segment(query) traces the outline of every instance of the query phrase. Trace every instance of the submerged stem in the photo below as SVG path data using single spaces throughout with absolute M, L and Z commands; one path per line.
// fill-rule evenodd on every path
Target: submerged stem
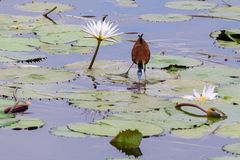
M 88 68 L 90 71 L 92 67 L 97 55 L 100 45 L 102 41 L 103 40 L 98 40 L 97 46 L 93 57 L 89 66 Z

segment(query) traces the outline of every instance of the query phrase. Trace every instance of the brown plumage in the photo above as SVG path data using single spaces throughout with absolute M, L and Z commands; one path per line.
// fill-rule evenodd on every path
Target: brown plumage
M 140 81 L 142 74 L 142 70 L 144 70 L 145 77 L 146 79 L 146 64 L 149 62 L 151 54 L 150 51 L 149 47 L 146 41 L 142 38 L 143 36 L 143 34 L 137 36 L 140 37 L 137 40 L 134 45 L 132 49 L 132 59 L 133 63 L 138 65 L 138 73 L 137 71 L 138 78 Z
M 135 64 L 144 66 L 149 62 L 150 58 L 150 50 L 148 45 L 146 41 L 142 38 L 143 36 L 143 34 L 141 34 L 135 43 L 132 49 L 132 60 L 134 64 L 135 62 Z

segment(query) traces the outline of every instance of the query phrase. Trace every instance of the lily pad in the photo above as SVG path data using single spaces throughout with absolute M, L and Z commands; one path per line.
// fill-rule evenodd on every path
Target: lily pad
M 81 123 L 68 125 L 69 128 L 73 131 L 86 134 L 100 136 L 113 136 L 117 135 L 120 131 L 129 129 L 133 130 L 137 129 L 138 130 L 142 133 L 144 137 L 160 135 L 163 131 L 163 129 L 162 128 L 152 124 L 148 123 L 140 122 L 136 121 L 132 121 L 114 120 L 100 120 L 93 124 L 87 124 Z
M 156 22 L 178 22 L 187 21 L 192 19 L 192 17 L 187 15 L 181 14 L 144 14 L 139 17 L 139 18 L 145 21 Z
M 211 157 L 213 158 L 208 158 L 208 160 L 240 160 L 240 157 Z
M 138 6 L 136 2 L 137 1 L 131 0 L 115 0 L 118 5 L 124 7 L 137 7 Z
M 75 46 L 68 44 L 60 44 L 56 45 L 44 44 L 45 45 L 41 45 L 39 49 L 40 50 L 44 52 L 46 52 L 50 54 L 62 54 L 77 53 L 82 54 L 93 53 L 94 49 L 90 47 Z
M 122 61 L 107 61 L 101 60 L 95 62 L 92 70 L 88 70 L 89 62 L 77 62 L 70 64 L 65 65 L 64 67 L 68 69 L 78 70 L 78 71 L 81 75 L 85 75 L 92 76 L 101 80 L 109 81 L 109 80 L 116 83 L 121 83 L 138 82 L 137 73 L 138 68 L 134 67 L 133 66 L 128 75 L 128 77 L 121 75 L 127 71 L 130 65 L 126 62 Z M 174 75 L 172 75 L 162 70 L 155 70 L 147 69 L 146 74 L 152 76 L 147 76 L 146 79 L 149 84 L 152 84 L 167 80 L 168 79 L 174 79 Z
M 239 21 L 240 19 L 240 10 L 239 12 L 240 6 L 238 5 L 234 5 L 230 6 L 218 7 L 217 8 L 210 10 L 212 11 L 208 14 L 211 16 L 216 16 L 228 19 L 235 20 Z
M 190 139 L 199 138 L 203 137 L 205 135 L 209 134 L 210 130 L 211 132 L 211 127 L 206 125 L 205 125 L 198 127 L 189 129 L 175 130 L 171 131 L 171 134 L 175 135 L 173 136 L 178 136 L 178 137 Z
M 51 129 L 50 132 L 52 135 L 56 136 L 65 137 L 82 138 L 86 136 L 87 135 L 78 132 L 74 132 L 70 130 L 69 130 L 67 126 L 59 126 L 61 127 L 56 127 Z
M 205 1 L 173 1 L 171 2 L 167 2 L 165 5 L 166 7 L 175 9 L 190 10 L 196 10 L 211 9 L 215 8 L 217 5 L 216 3 L 212 3 Z
M 60 95 L 64 95 L 68 97 L 70 99 L 69 102 L 76 107 L 90 109 L 102 111 L 109 111 L 128 112 L 147 111 L 161 108 L 165 106 L 171 105 L 172 104 L 159 98 L 148 96 L 142 94 L 138 94 L 125 91 L 102 91 L 90 90 L 88 91 L 80 90 L 78 91 L 67 92 L 61 91 L 57 94 Z
M 62 12 L 71 10 L 75 9 L 72 6 L 64 4 L 59 3 L 43 2 L 39 2 L 33 1 L 33 2 L 21 4 L 15 5 L 16 9 L 23 11 L 34 12 L 44 12 L 53 8 L 53 7 L 57 6 L 56 12 Z
M 234 37 L 238 37 L 236 36 L 240 34 L 240 29 L 227 29 L 229 30 L 225 30 L 215 31 L 210 34 L 210 37 L 214 38 L 219 46 L 226 48 L 240 48 L 239 39 L 240 38 L 236 38 Z
M 47 58 L 45 55 L 41 55 L 36 53 L 35 54 L 27 52 L 6 52 L 0 51 L 0 62 L 31 62 L 40 61 Z
M 210 65 L 212 66 L 207 66 L 197 67 L 191 68 L 185 71 L 180 72 L 180 75 L 181 79 L 185 79 L 200 80 L 210 83 L 215 84 L 213 83 L 220 84 L 225 84 L 236 83 L 240 83 L 240 77 L 237 75 L 240 75 L 240 71 L 238 69 L 225 66 L 221 65 Z
M 19 121 L 13 124 L 12 124 L 9 126 L 7 127 L 15 130 L 21 130 L 23 129 L 32 130 L 40 128 L 44 126 L 44 122 L 42 120 L 34 118 L 22 118 L 20 119 L 19 120 Z
M 39 67 L 32 67 L 22 68 L 14 67 L 12 68 L 0 69 L 0 81 L 4 82 L 25 83 L 31 83 L 29 84 L 38 83 L 42 83 L 40 84 L 48 83 L 61 82 L 70 80 L 76 78 L 76 74 L 71 72 L 59 69 L 54 69 Z
M 235 144 L 230 144 L 223 146 L 223 150 L 227 152 L 229 152 L 233 154 L 240 155 L 240 143 L 233 143 Z
M 13 118 L 7 118 L 7 117 L 4 119 L 0 119 L 0 128 L 4 127 L 8 127 L 18 122 L 19 121 Z M 6 113 L 0 112 L 0 116 L 1 114 L 5 114 Z
M 110 145 L 111 144 L 117 148 L 120 149 L 125 149 L 138 148 L 140 146 L 142 139 L 142 133 L 137 130 L 131 130 L 127 129 L 129 130 L 122 131 L 110 141 Z
M 25 51 L 33 51 L 40 47 L 41 43 L 38 39 L 32 38 L 22 38 L 10 37 L 6 38 L 4 37 L 0 37 L 0 44 L 1 42 L 0 50 L 5 51 L 20 51 L 18 52 Z
M 194 59 L 186 57 L 178 56 L 164 56 L 156 54 L 154 56 L 153 54 L 151 61 L 149 62 L 148 67 L 152 68 L 156 68 L 163 69 L 167 68 L 171 66 L 179 67 L 183 67 L 187 68 L 201 65 L 202 63 L 201 61 Z
M 237 123 L 227 124 L 226 124 L 219 128 L 215 133 L 217 135 L 226 137 L 235 138 L 240 138 L 240 122 L 235 122 Z
M 226 85 L 228 86 L 224 86 L 220 88 L 218 88 L 218 92 L 220 96 L 221 95 L 223 101 L 225 102 L 229 102 L 233 104 L 240 104 L 240 85 Z

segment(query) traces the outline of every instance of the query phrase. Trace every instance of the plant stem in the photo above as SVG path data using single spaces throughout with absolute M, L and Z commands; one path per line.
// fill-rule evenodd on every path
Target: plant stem
M 92 67 L 97 55 L 100 45 L 102 41 L 103 40 L 98 40 L 97 46 L 93 57 L 89 66 L 88 68 L 90 71 Z
M 184 106 L 187 106 L 197 108 L 207 114 L 208 112 L 199 106 L 195 104 L 189 103 L 179 103 L 181 104 L 176 104 L 175 108 L 176 106 L 176 108 L 180 108 Z
M 204 15 L 189 15 L 189 16 L 203 18 L 210 18 L 223 19 L 227 20 L 240 21 L 240 20 L 231 18 L 223 17 L 218 16 Z

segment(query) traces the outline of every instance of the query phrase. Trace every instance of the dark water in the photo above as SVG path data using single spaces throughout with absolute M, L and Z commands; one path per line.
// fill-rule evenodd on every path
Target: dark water
M 237 56 L 231 49 L 225 49 L 219 48 L 213 45 L 214 40 L 209 37 L 210 32 L 221 29 L 235 28 L 239 27 L 239 22 L 216 19 L 196 18 L 192 21 L 175 23 L 151 23 L 142 21 L 137 18 L 140 14 L 151 13 L 198 13 L 203 11 L 184 11 L 165 8 L 163 5 L 168 0 L 137 1 L 140 7 L 134 8 L 126 8 L 115 5 L 114 0 L 91 0 L 87 1 L 81 0 L 70 0 L 66 1 L 62 0 L 59 1 L 49 0 L 49 2 L 61 2 L 73 5 L 76 9 L 63 14 L 63 16 L 67 14 L 72 15 L 94 15 L 100 17 L 105 14 L 109 14 L 109 19 L 118 21 L 120 29 L 124 32 L 137 31 L 145 34 L 145 38 L 151 42 L 151 48 L 152 52 L 164 52 L 167 54 L 184 55 L 201 59 L 208 61 L 212 61 L 236 67 L 240 66 L 238 62 L 233 59 L 226 61 L 222 58 L 217 58 L 209 59 L 205 56 L 200 56 L 200 52 L 217 53 L 221 55 Z M 82 121 L 89 122 L 102 117 L 93 113 L 74 108 L 70 106 L 64 101 L 33 101 L 33 104 L 29 110 L 29 116 L 43 119 L 47 123 L 43 128 L 33 131 L 15 131 L 4 129 L 0 129 L 0 139 L 1 145 L 0 154 L 0 158 L 6 160 L 75 160 L 79 159 L 92 160 L 103 160 L 109 157 L 126 157 L 126 154 L 120 152 L 109 144 L 110 138 L 61 138 L 50 135 L 48 132 L 52 127 L 59 126 Z M 152 160 L 160 159 L 167 160 L 200 160 L 215 156 L 228 156 L 221 149 L 222 146 L 228 143 L 239 141 L 239 140 L 221 138 L 214 136 L 207 136 L 201 139 L 191 140 L 181 139 L 167 135 L 165 136 L 143 139 L 141 146 L 141 150 L 142 154 L 141 159 Z M 99 54 L 97 59 L 115 59 L 130 61 L 130 52 L 133 44 L 130 42 L 124 42 L 111 46 L 101 47 Z M 65 64 L 79 61 L 90 60 L 92 55 L 81 55 L 77 54 L 61 55 L 50 55 L 44 53 L 49 56 L 47 60 L 37 63 L 39 65 L 54 67 L 61 67 Z M 22 12 L 15 10 L 13 6 L 17 3 L 30 2 L 26 0 L 4 0 L 0 2 L 0 13 L 28 15 L 39 15 L 39 13 Z M 73 83 L 84 85 L 87 88 L 92 89 L 93 85 L 89 82 L 79 80 Z M 61 19 L 65 23 L 75 23 L 79 24 L 84 22 L 79 20 L 68 18 Z M 98 88 L 104 89 L 113 87 L 99 84 Z M 232 0 L 230 4 L 240 4 L 239 0 Z M 125 37 L 131 39 L 136 38 L 136 35 L 129 35 Z M 53 18 L 60 19 L 59 16 L 52 15 Z M 221 4 L 220 0 L 217 3 Z

